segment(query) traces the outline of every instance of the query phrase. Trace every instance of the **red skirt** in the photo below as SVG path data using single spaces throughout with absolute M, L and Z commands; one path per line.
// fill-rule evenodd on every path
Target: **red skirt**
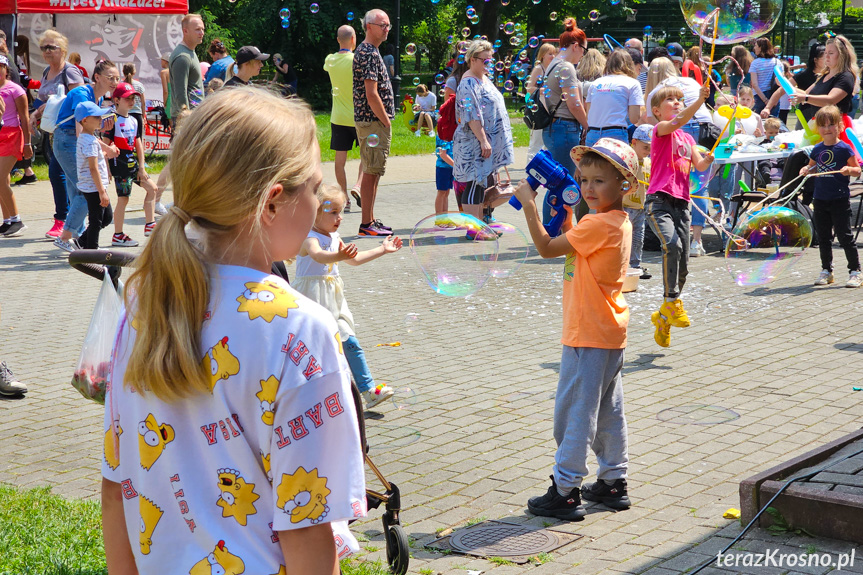
M 23 159 L 23 132 L 20 126 L 5 126 L 0 129 L 0 157 L 14 156 L 19 161 Z

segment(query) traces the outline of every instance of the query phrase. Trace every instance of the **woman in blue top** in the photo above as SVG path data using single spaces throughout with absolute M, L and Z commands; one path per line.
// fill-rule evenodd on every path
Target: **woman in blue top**
M 751 86 L 756 96 L 755 104 L 753 108 L 753 112 L 760 113 L 766 106 L 776 88 L 773 84 L 774 70 L 778 62 L 771 42 L 767 37 L 757 38 L 754 45 L 755 57 L 749 67 Z M 770 116 L 778 117 L 779 111 L 778 101 L 775 106 L 770 109 Z
M 75 109 L 79 103 L 87 101 L 99 104 L 102 97 L 113 92 L 120 78 L 118 69 L 114 63 L 108 60 L 101 60 L 95 65 L 91 83 L 76 88 L 70 91 L 59 109 L 53 140 L 53 153 L 66 175 L 66 189 L 69 199 L 69 208 L 61 236 L 55 240 L 54 245 L 70 252 L 76 248 L 72 241 L 73 233 L 79 235 L 84 232 L 84 220 L 88 212 L 86 200 L 78 188 L 76 153 L 78 136 L 81 132 L 81 128 L 74 118 Z M 106 154 L 109 159 L 118 156 L 118 150 L 112 145 L 114 155 Z
M 213 61 L 213 63 L 208 70 L 206 74 L 204 84 L 205 88 L 212 78 L 217 78 L 225 81 L 230 78 L 227 74 L 229 69 L 235 62 L 233 58 L 228 55 L 226 47 L 221 39 L 215 38 L 211 43 L 208 52 Z

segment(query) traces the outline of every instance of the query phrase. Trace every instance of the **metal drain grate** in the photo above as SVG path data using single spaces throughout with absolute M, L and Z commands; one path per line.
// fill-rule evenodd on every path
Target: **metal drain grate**
M 428 547 L 481 557 L 503 557 L 516 563 L 526 563 L 529 558 L 544 552 L 549 552 L 581 538 L 581 535 L 534 527 L 529 525 L 496 521 L 487 521 L 461 530 L 430 543 Z
M 732 421 L 737 419 L 741 416 L 734 411 L 719 406 L 701 405 L 686 405 L 666 409 L 657 413 L 657 418 L 664 422 L 679 424 L 713 425 Z

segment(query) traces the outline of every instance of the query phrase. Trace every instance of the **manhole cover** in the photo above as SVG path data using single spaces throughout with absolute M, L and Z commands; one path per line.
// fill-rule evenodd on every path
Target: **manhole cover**
M 739 414 L 729 409 L 723 408 L 719 406 L 701 405 L 686 405 L 665 409 L 657 414 L 657 418 L 661 421 L 678 424 L 686 424 L 709 425 L 724 423 L 739 419 Z
M 456 532 L 452 537 L 451 544 L 455 549 L 464 553 L 476 554 L 486 556 L 508 556 L 531 555 L 549 551 L 559 546 L 559 541 L 556 535 L 549 531 L 533 528 L 529 526 L 501 525 L 481 525 L 474 528 Z

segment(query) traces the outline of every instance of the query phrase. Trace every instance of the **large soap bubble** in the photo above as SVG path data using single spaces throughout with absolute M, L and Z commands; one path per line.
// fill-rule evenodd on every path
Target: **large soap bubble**
M 491 267 L 491 275 L 496 278 L 507 278 L 513 275 L 525 261 L 529 253 L 529 242 L 523 232 L 512 225 L 495 221 L 488 226 L 498 234 L 498 252 L 496 260 Z
M 410 236 L 410 250 L 430 286 L 436 292 L 446 296 L 463 297 L 476 293 L 492 275 L 499 251 L 498 235 L 481 220 L 463 213 L 448 213 L 428 216 L 416 224 Z
M 680 5 L 684 18 L 693 32 L 700 35 L 702 26 L 707 18 L 714 10 L 719 9 L 718 28 L 716 35 L 716 43 L 722 45 L 735 44 L 765 35 L 772 30 L 778 21 L 782 8 L 782 0 L 733 0 L 680 0 Z M 713 42 L 713 22 L 709 22 L 702 38 L 708 42 Z
M 812 229 L 808 219 L 798 212 L 787 207 L 770 206 L 745 215 L 735 227 L 733 233 L 726 246 L 726 265 L 734 280 L 740 286 L 754 286 L 767 284 L 772 281 L 800 259 L 805 249 L 810 246 L 812 239 Z
M 707 187 L 714 171 L 714 163 L 711 163 L 705 170 L 699 171 L 693 166 L 691 166 L 689 180 L 689 191 L 691 195 L 696 195 L 703 196 L 707 195 Z M 709 154 L 709 150 L 705 146 L 697 145 L 697 148 L 702 156 Z

